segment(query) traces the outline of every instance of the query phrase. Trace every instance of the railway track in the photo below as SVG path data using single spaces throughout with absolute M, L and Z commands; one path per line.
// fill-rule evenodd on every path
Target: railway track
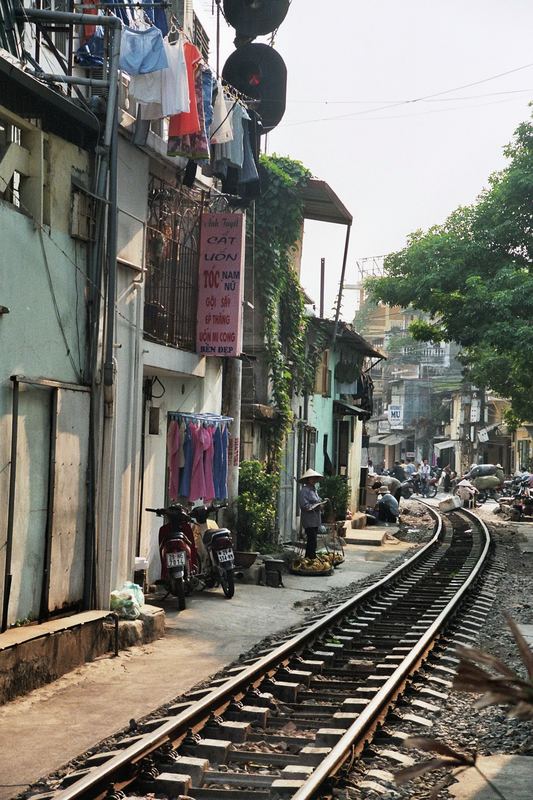
M 196 800 L 260 800 L 329 798 L 338 776 L 362 754 L 412 684 L 439 641 L 465 643 L 473 634 L 457 628 L 458 615 L 467 602 L 471 604 L 490 550 L 490 537 L 485 524 L 472 513 L 462 510 L 443 517 L 432 511 L 436 518 L 435 536 L 415 555 L 375 585 L 293 630 L 273 649 L 235 667 L 204 689 L 190 692 L 162 718 L 152 719 L 132 736 L 119 742 L 114 750 L 91 756 L 81 770 L 64 777 L 62 786 L 39 799 L 73 800 L 141 795 L 150 792 L 162 797 L 187 797 Z

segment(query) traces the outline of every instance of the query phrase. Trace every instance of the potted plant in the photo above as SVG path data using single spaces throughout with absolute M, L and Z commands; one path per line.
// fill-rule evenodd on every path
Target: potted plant
M 237 540 L 239 550 L 249 551 L 253 548 L 259 548 L 265 551 L 271 546 L 275 539 L 277 484 L 278 480 L 276 475 L 267 472 L 265 465 L 257 460 L 241 462 L 239 472 L 239 494 L 236 504 L 236 516 Z
M 346 477 L 337 475 L 323 477 L 320 482 L 319 495 L 324 498 L 329 498 L 330 502 L 328 507 L 326 507 L 326 514 L 328 521 L 333 522 L 337 520 L 344 520 L 349 506 L 350 488 Z

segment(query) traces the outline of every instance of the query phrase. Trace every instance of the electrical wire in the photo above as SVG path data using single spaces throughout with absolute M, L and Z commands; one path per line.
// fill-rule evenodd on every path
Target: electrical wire
M 356 104 L 363 105 L 370 104 L 393 103 L 400 102 L 407 103 L 412 101 L 405 99 L 400 100 L 396 99 L 384 99 L 366 100 L 362 99 L 340 100 L 300 100 L 291 98 L 291 104 L 312 104 L 335 105 L 347 105 Z M 489 92 L 480 94 L 446 98 L 428 98 L 422 101 L 434 103 L 439 102 L 451 102 L 472 99 L 479 99 L 485 97 L 532 92 L 531 88 L 523 89 L 507 90 L 496 92 Z
M 452 88 L 410 99 L 392 102 L 377 108 L 363 110 L 356 112 L 328 117 L 317 118 L 291 123 L 287 123 L 284 127 L 291 127 L 314 122 L 329 122 L 337 120 L 346 119 L 396 107 L 413 104 L 428 100 L 475 86 L 533 67 L 533 62 L 507 71 L 475 81 L 453 87 Z

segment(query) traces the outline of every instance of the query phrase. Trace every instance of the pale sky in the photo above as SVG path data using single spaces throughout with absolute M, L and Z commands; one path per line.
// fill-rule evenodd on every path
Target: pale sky
M 328 182 L 354 217 L 346 278 L 347 284 L 356 282 L 355 260 L 385 254 L 403 247 L 409 232 L 441 222 L 457 206 L 471 203 L 486 185 L 488 176 L 505 165 L 502 149 L 510 141 L 517 124 L 530 118 L 529 102 L 533 93 L 533 2 L 527 0 L 327 0 L 294 0 L 276 38 L 275 47 L 284 59 L 288 70 L 287 110 L 281 123 L 268 137 L 268 152 L 289 156 L 304 163 L 319 178 Z M 301 280 L 306 291 L 319 302 L 320 257 L 327 258 L 326 313 L 331 309 L 338 289 L 345 231 L 341 226 L 306 222 Z M 212 0 L 195 0 L 195 9 L 212 38 L 211 65 L 215 66 L 214 19 L 211 15 Z M 222 20 L 221 66 L 233 48 L 233 30 Z M 342 316 L 352 319 L 356 293 L 346 292 Z M 400 103 L 445 92 L 431 99 Z

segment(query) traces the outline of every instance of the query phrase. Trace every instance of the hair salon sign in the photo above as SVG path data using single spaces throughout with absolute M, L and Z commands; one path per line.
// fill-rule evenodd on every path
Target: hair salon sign
M 197 335 L 197 352 L 202 355 L 224 357 L 236 357 L 242 353 L 242 310 L 243 290 L 244 218 L 242 214 L 204 213 L 202 219 L 200 250 Z

